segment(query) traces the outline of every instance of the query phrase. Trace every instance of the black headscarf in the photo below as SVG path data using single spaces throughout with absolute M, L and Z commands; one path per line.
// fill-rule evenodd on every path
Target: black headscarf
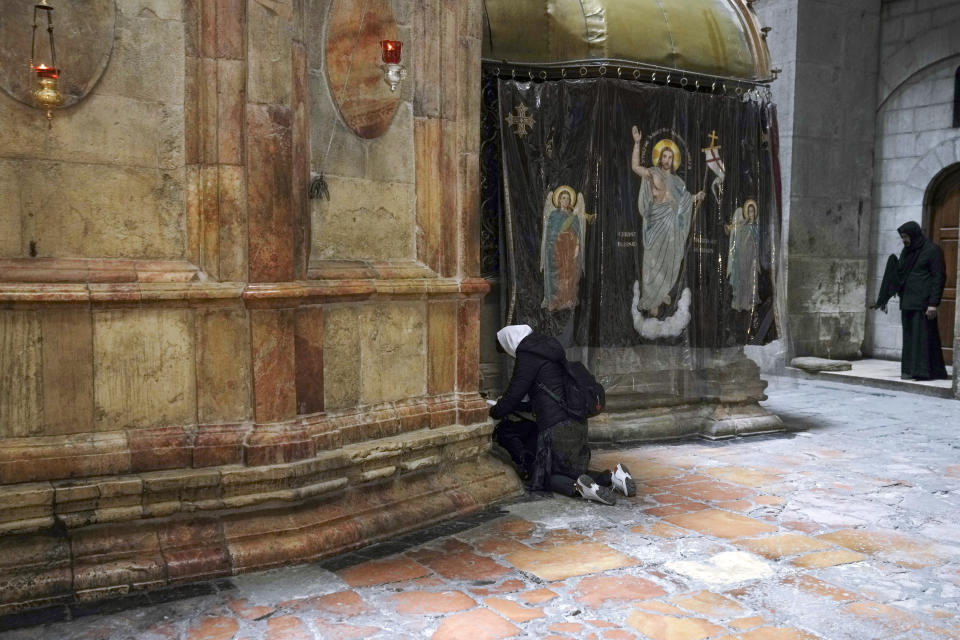
M 910 239 L 910 244 L 904 248 L 898 261 L 897 270 L 897 290 L 900 291 L 905 284 L 907 276 L 913 268 L 919 256 L 919 252 L 926 240 L 919 225 L 915 221 L 910 221 L 897 228 L 898 233 L 907 235 Z

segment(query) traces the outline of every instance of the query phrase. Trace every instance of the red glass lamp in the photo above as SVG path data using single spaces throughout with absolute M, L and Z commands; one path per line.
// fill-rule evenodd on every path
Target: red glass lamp
M 401 63 L 401 59 L 402 41 L 382 40 L 381 43 L 383 65 L 381 65 L 384 71 L 384 80 L 390 86 L 391 91 L 395 91 L 400 83 L 406 76 L 406 70 Z
M 52 120 L 52 111 L 63 103 L 64 98 L 58 87 L 58 80 L 61 72 L 56 63 L 56 55 L 54 38 L 53 15 L 54 8 L 47 4 L 47 0 L 40 0 L 40 3 L 35 5 L 34 10 L 33 33 L 31 47 L 30 70 L 35 73 L 38 87 L 31 93 L 35 103 L 40 109 L 46 111 L 47 120 Z M 44 63 L 34 64 L 37 58 L 36 43 L 36 33 L 38 26 L 38 13 L 43 11 L 46 15 L 47 28 L 49 43 L 49 65 Z

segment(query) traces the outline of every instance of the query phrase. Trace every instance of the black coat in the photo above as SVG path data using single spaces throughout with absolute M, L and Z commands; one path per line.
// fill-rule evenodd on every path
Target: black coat
M 941 248 L 929 240 L 923 242 L 915 263 L 908 273 L 902 287 L 899 292 L 900 298 L 900 309 L 905 310 L 924 310 L 929 306 L 939 306 L 945 283 L 945 267 L 943 254 Z
M 564 349 L 556 339 L 534 331 L 524 338 L 517 347 L 513 373 L 505 392 L 497 403 L 490 411 L 490 416 L 498 420 L 515 411 L 527 409 L 522 401 L 525 395 L 529 394 L 532 412 L 535 413 L 538 430 L 544 430 L 570 418 L 562 406 L 537 384 L 541 383 L 559 398 L 564 398 L 562 361 L 566 358 Z

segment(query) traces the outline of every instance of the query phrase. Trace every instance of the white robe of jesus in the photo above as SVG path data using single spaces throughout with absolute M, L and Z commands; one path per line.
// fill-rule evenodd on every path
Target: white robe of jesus
M 667 197 L 664 202 L 654 202 L 653 196 L 652 179 L 642 179 L 638 200 L 638 210 L 643 219 L 642 293 L 638 306 L 642 311 L 655 314 L 661 305 L 669 302 L 669 293 L 677 280 L 686 248 L 686 242 L 690 227 L 693 199 L 682 180 L 674 174 L 657 167 L 649 167 L 650 173 L 656 172 L 666 191 Z

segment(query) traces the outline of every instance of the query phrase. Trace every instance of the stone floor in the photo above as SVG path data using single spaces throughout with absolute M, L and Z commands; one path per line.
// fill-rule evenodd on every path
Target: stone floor
M 790 374 L 807 379 L 819 379 L 850 383 L 896 390 L 902 390 L 948 398 L 953 398 L 952 379 L 934 380 L 901 380 L 900 361 L 874 359 L 850 360 L 851 369 L 847 371 L 836 371 L 812 373 L 789 367 Z M 953 372 L 952 367 L 947 366 L 948 375 L 952 376 Z
M 192 587 L 196 596 L 107 614 L 125 603 L 108 603 L 95 614 L 1 633 L 2 640 L 164 640 L 297 640 L 347 638 L 424 638 L 480 640 L 505 637 L 682 640 L 893 639 L 960 638 L 960 404 L 955 400 L 820 381 L 779 378 L 770 386 L 768 406 L 799 432 L 715 442 L 695 441 L 596 452 L 596 463 L 626 462 L 639 480 L 638 496 L 609 507 L 551 495 L 533 496 L 463 521 L 315 565 L 270 571 Z M 50 615 L 79 616 L 85 611 L 73 609 Z

